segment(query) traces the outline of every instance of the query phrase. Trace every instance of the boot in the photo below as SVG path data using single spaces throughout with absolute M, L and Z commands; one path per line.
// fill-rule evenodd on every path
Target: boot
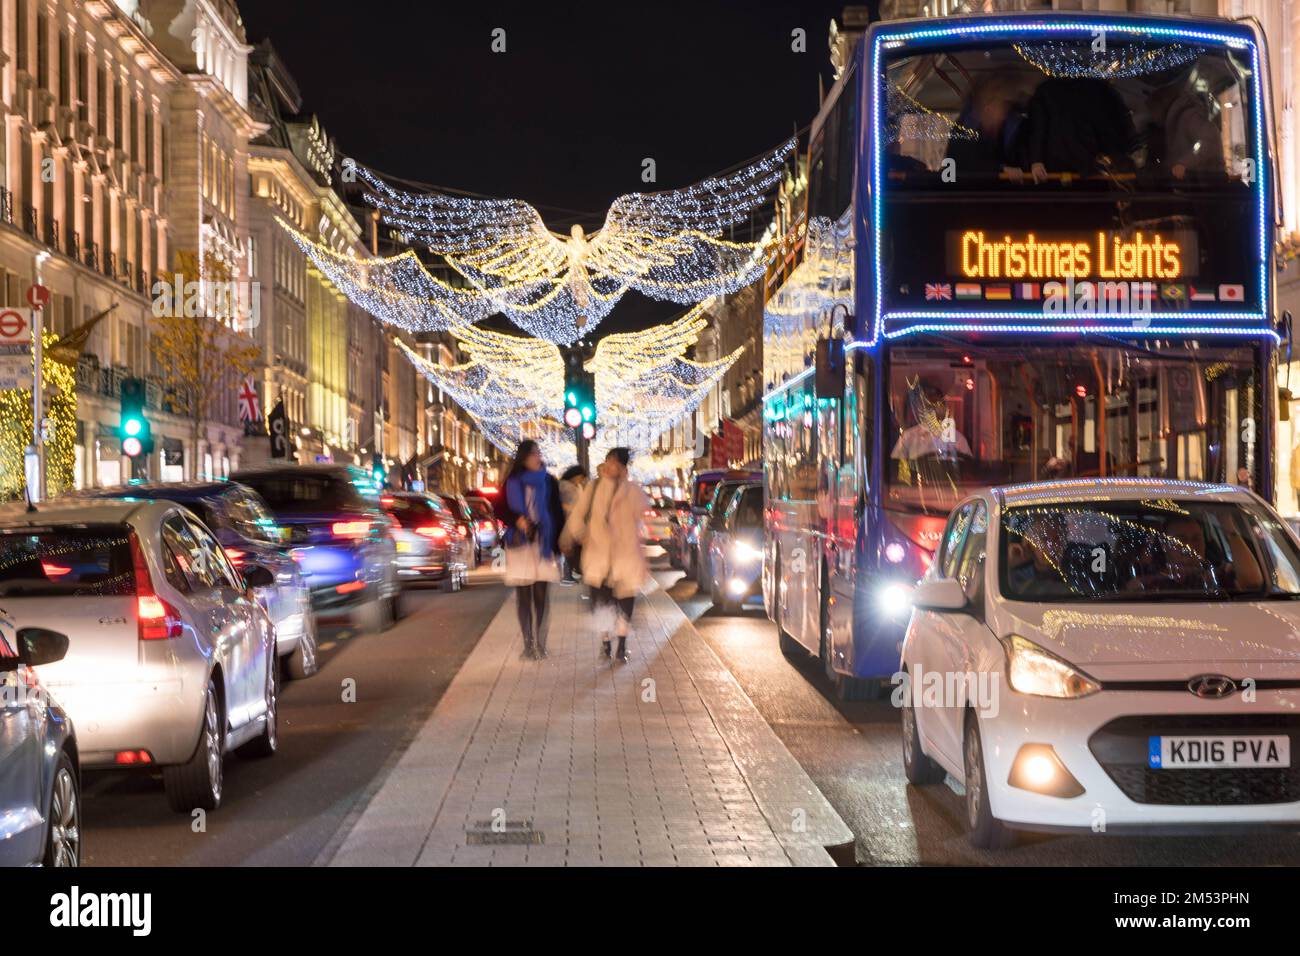
M 625 663 L 630 659 L 626 648 L 626 643 L 627 639 L 626 635 L 621 635 L 618 640 L 617 657 L 619 661 Z
M 523 650 L 521 654 L 521 659 L 531 660 L 536 658 L 536 654 L 533 641 L 531 637 L 525 637 Z
M 602 641 L 602 656 L 606 658 L 611 658 L 611 641 L 607 639 Z

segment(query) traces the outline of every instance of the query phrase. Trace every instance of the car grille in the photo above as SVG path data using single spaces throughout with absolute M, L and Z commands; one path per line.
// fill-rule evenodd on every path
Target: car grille
M 1222 806 L 1300 802 L 1300 768 L 1246 768 L 1153 770 L 1147 765 L 1148 739 L 1152 735 L 1284 733 L 1290 737 L 1293 759 L 1300 751 L 1300 715 L 1278 714 L 1234 714 L 1230 715 L 1158 715 L 1125 717 L 1107 723 L 1089 738 L 1089 748 L 1109 776 L 1129 799 L 1142 804 L 1193 806 Z

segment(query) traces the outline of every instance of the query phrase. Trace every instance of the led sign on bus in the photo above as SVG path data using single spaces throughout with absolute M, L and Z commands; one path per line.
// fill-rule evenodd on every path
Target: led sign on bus
M 1099 230 L 1093 238 L 1042 238 L 1031 232 L 1019 237 L 1009 234 L 994 237 L 981 230 L 967 230 L 961 234 L 959 242 L 960 274 L 967 278 L 992 279 L 1042 278 L 1175 279 L 1183 276 L 1184 243 L 1155 233 L 1134 232 L 1129 238 Z

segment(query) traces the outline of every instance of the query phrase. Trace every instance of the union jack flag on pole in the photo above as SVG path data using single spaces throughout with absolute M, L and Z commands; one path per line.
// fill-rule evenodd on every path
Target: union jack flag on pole
M 239 416 L 241 422 L 257 422 L 261 419 L 259 399 L 254 378 L 250 376 L 245 378 L 238 392 L 239 406 Z

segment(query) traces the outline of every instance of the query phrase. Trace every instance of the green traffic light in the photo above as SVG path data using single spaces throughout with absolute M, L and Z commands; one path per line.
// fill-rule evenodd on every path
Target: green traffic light
M 594 409 L 589 406 L 584 406 L 581 411 L 583 420 L 588 422 L 593 420 L 594 415 Z
M 569 391 L 567 394 L 567 401 L 570 406 L 577 406 L 577 398 L 575 392 Z
M 135 418 L 128 418 L 123 423 L 122 427 L 126 435 L 131 437 L 138 436 L 141 432 L 143 428 L 143 423 L 141 419 Z

